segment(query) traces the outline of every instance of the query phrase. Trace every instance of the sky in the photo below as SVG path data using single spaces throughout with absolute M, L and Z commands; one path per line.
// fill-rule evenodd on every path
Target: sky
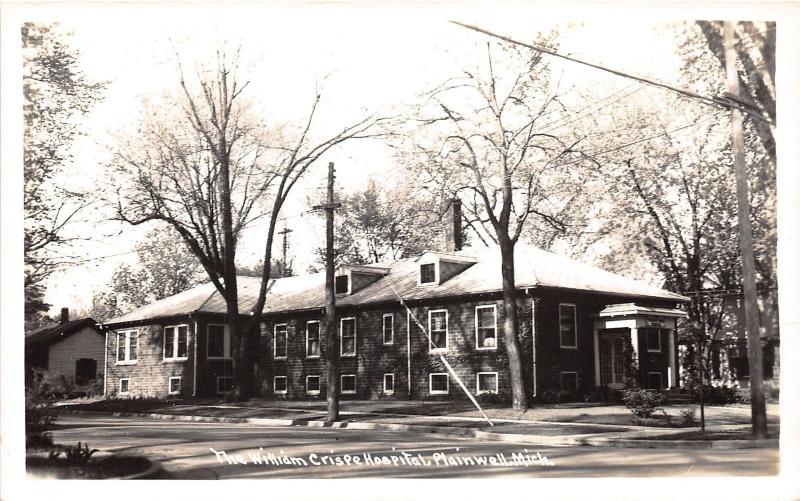
M 79 51 L 86 77 L 109 82 L 102 101 L 85 118 L 85 135 L 74 143 L 75 163 L 67 168 L 61 181 L 72 188 L 89 188 L 109 182 L 103 168 L 115 143 L 115 136 L 135 126 L 145 99 L 154 99 L 177 86 L 176 53 L 186 69 L 206 60 L 219 47 L 240 47 L 254 105 L 270 124 L 296 124 L 306 116 L 316 89 L 322 88 L 323 98 L 315 130 L 321 135 L 371 112 L 387 115 L 399 112 L 422 93 L 483 59 L 487 37 L 446 22 L 453 19 L 473 24 L 525 41 L 532 41 L 538 33 L 560 28 L 561 53 L 665 81 L 675 81 L 679 62 L 673 50 L 673 40 L 662 21 L 632 19 L 617 11 L 613 19 L 597 18 L 584 11 L 577 17 L 527 4 L 503 4 L 501 9 L 485 5 L 334 4 L 247 4 L 194 6 L 187 4 L 68 6 L 32 13 L 28 19 L 59 22 L 63 29 L 73 32 L 70 44 Z M 290 246 L 296 270 L 303 271 L 315 260 L 310 250 L 324 244 L 324 224 L 320 218 L 306 214 L 308 200 L 321 199 L 328 160 L 336 163 L 338 188 L 348 191 L 364 188 L 369 177 L 390 183 L 400 175 L 390 149 L 377 141 L 348 143 L 319 159 L 281 213 L 292 230 Z M 85 262 L 51 276 L 46 298 L 56 312 L 62 306 L 85 311 L 90 307 L 92 294 L 104 288 L 118 264 L 135 261 L 134 245 L 148 229 L 106 221 L 107 213 L 98 212 L 72 230 L 90 239 L 71 250 Z M 629 81 L 571 63 L 553 60 L 554 71 L 563 73 L 563 82 L 602 97 L 630 85 Z M 266 229 L 257 225 L 246 231 L 238 254 L 242 263 L 253 264 L 262 256 Z M 113 181 L 104 191 L 112 197 Z

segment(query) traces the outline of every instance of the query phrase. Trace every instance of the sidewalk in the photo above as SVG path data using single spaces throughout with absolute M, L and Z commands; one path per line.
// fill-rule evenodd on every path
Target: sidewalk
M 698 430 L 698 426 L 674 428 L 632 425 L 629 411 L 621 406 L 594 404 L 569 404 L 537 406 L 521 413 L 504 406 L 491 406 L 485 409 L 495 425 L 489 424 L 469 402 L 389 401 L 341 401 L 340 422 L 326 423 L 325 401 L 289 401 L 257 400 L 241 403 L 225 403 L 218 400 L 197 400 L 189 401 L 149 401 L 145 400 L 78 402 L 62 402 L 57 405 L 58 412 L 99 413 L 146 418 L 218 422 L 242 422 L 272 426 L 301 426 L 400 431 L 411 431 L 472 437 L 484 440 L 503 441 L 555 446 L 593 445 L 597 446 L 722 448 L 777 447 L 777 438 L 764 441 L 744 440 L 702 440 L 695 437 L 689 440 L 668 440 L 669 436 Z M 707 431 L 727 434 L 749 430 L 747 408 L 728 406 L 707 408 Z M 771 404 L 770 423 L 777 423 L 777 405 Z M 677 410 L 687 406 L 677 406 L 676 410 L 667 406 L 669 414 L 677 415 Z

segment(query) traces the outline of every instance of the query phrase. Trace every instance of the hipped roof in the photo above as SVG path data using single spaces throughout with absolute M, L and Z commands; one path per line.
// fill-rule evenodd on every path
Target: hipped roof
M 382 265 L 390 268 L 390 273 L 352 295 L 337 298 L 337 306 L 346 307 L 398 301 L 398 295 L 405 300 L 417 300 L 502 292 L 500 247 L 482 249 L 466 249 L 455 254 L 475 258 L 475 264 L 440 285 L 420 285 L 418 279 L 418 262 L 413 257 Z M 629 297 L 688 302 L 689 298 L 616 274 L 531 246 L 518 244 L 515 249 L 515 282 L 518 289 L 537 287 L 559 288 Z M 107 325 L 136 322 L 150 319 L 190 314 L 196 312 L 225 314 L 226 310 L 225 300 L 210 282 L 137 309 L 106 322 Z M 325 303 L 325 273 L 312 274 L 270 280 L 264 314 L 285 313 L 323 308 Z M 260 278 L 239 276 L 238 280 L 239 310 L 240 314 L 249 314 L 255 305 L 260 285 Z

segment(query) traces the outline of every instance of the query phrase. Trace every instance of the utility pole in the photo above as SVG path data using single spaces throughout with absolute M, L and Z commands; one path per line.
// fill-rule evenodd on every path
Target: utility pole
M 762 385 L 762 360 L 755 280 L 755 270 L 746 163 L 745 158 L 743 123 L 741 111 L 736 106 L 730 106 L 733 140 L 732 141 L 738 204 L 738 219 L 740 248 L 742 260 L 742 281 L 748 350 L 752 429 L 755 438 L 767 438 L 767 426 L 765 400 Z M 735 98 L 739 98 L 739 86 L 734 39 L 734 26 L 732 22 L 724 21 L 724 36 L 727 90 Z
M 327 202 L 323 205 L 317 205 L 313 207 L 316 211 L 324 209 L 326 213 L 326 286 L 325 327 L 325 351 L 327 388 L 326 396 L 328 413 L 326 421 L 331 422 L 337 421 L 339 417 L 339 372 L 338 368 L 339 350 L 336 323 L 334 278 L 334 210 L 341 207 L 341 203 L 334 203 L 334 163 L 329 161 L 328 169 Z
M 294 230 L 288 229 L 284 224 L 284 228 L 277 233 L 283 236 L 282 245 L 282 254 L 281 273 L 281 277 L 287 277 L 287 252 L 288 244 L 287 235 Z

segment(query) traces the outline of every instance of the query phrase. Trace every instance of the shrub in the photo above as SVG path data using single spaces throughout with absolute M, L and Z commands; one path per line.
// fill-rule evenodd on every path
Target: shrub
M 52 399 L 63 398 L 73 392 L 72 386 L 63 375 L 56 375 L 42 369 L 36 368 L 32 368 L 33 375 L 30 388 L 36 399 Z
M 476 398 L 479 402 L 484 403 L 492 404 L 499 403 L 505 403 L 509 402 L 507 395 L 502 392 L 496 393 L 483 393 L 476 396 Z
M 705 404 L 720 405 L 724 405 L 738 403 L 749 403 L 749 391 L 723 386 L 716 387 L 708 385 L 703 385 L 703 399 Z M 692 391 L 691 396 L 693 403 L 700 403 L 700 389 L 697 385 Z
M 83 465 L 87 464 L 93 454 L 99 450 L 97 449 L 88 449 L 88 443 L 85 443 L 82 448 L 80 440 L 77 445 L 66 448 L 65 452 L 68 464 L 73 465 Z
M 622 399 L 627 408 L 638 418 L 650 418 L 657 410 L 662 410 L 660 406 L 664 402 L 664 397 L 661 393 L 646 390 L 634 389 L 622 390 Z
M 26 389 L 25 408 L 26 438 L 26 449 L 47 449 L 53 446 L 52 439 L 48 430 L 52 427 L 53 419 L 51 412 L 51 408 L 49 404 L 36 397 L 35 392 L 31 389 Z
M 735 401 L 736 403 L 749 404 L 751 403 L 751 395 L 749 389 L 740 389 L 742 388 L 736 390 Z
M 604 402 L 608 401 L 609 395 L 608 389 L 605 387 L 596 387 L 585 395 L 584 401 L 593 403 L 597 403 Z
M 685 408 L 680 411 L 680 414 L 683 419 L 683 424 L 687 426 L 693 425 L 696 421 L 696 408 Z

